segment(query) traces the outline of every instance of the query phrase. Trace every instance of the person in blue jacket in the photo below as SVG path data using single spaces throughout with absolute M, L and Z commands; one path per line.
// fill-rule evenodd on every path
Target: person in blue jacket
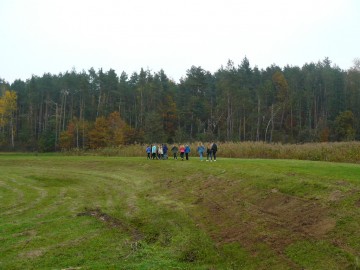
M 149 146 L 147 146 L 146 151 L 147 155 L 147 159 L 151 159 L 151 147 Z
M 163 144 L 163 157 L 164 159 L 168 159 L 168 148 L 166 144 Z
M 155 144 L 152 146 L 152 159 L 156 159 L 157 157 L 156 158 L 157 154 L 157 148 Z
M 198 152 L 200 157 L 200 161 L 203 161 L 203 155 L 205 150 L 205 146 L 201 143 L 198 144 L 197 152 Z
M 189 145 L 186 144 L 185 149 L 185 154 L 186 160 L 189 160 L 189 154 L 191 150 L 189 146 Z

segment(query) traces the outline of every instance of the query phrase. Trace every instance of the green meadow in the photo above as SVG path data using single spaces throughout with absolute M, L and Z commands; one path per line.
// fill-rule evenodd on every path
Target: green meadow
M 160 160 L 147 160 L 142 157 L 118 157 L 15 154 L 0 154 L 0 269 L 360 269 L 360 165 L 354 164 L 291 160 L 219 158 L 217 162 L 201 162 L 193 156 L 189 161 Z

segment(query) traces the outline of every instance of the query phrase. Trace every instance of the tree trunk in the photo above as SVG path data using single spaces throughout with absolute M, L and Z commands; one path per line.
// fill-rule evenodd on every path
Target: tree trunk
M 230 99 L 230 94 L 228 94 L 227 97 L 227 140 L 230 140 L 230 135 L 231 129 L 230 124 L 231 126 L 231 116 Z
M 316 95 L 314 98 L 314 114 L 313 118 L 314 116 L 313 122 L 314 128 L 317 128 L 317 106 Z
M 193 136 L 193 128 L 194 116 L 193 111 L 191 115 L 191 120 L 190 133 L 190 137 L 192 140 Z
M 258 114 L 257 121 L 256 137 L 256 141 L 259 141 L 260 139 L 260 99 L 258 95 L 258 104 L 257 108 L 258 106 L 257 111 Z
M 39 107 L 40 106 L 38 117 L 38 123 L 39 129 L 38 127 L 39 133 L 42 133 L 43 129 L 42 122 L 43 114 L 42 116 L 43 110 L 43 100 L 41 97 L 40 103 Z
M 244 141 L 246 141 L 246 120 L 245 113 L 244 111 L 243 123 L 244 121 L 243 126 L 243 135 L 244 133 L 243 137 L 244 135 Z
M 66 117 L 66 104 L 67 94 L 64 94 L 65 98 L 64 96 L 64 102 L 63 117 L 63 122 L 62 131 L 66 130 L 65 129 Z
M 48 108 L 48 104 L 49 96 L 48 93 L 45 101 L 45 108 L 44 123 L 44 128 L 46 131 L 48 124 L 48 114 L 49 116 Z
M 294 136 L 293 131 L 293 107 L 291 103 L 290 112 L 290 124 L 291 134 L 292 140 Z
M 56 131 L 55 138 L 55 145 L 57 145 L 59 137 L 60 131 L 60 124 L 59 120 L 61 121 L 61 118 L 59 119 L 59 110 L 58 105 L 59 104 L 55 103 L 55 124 L 56 128 L 55 126 Z
M 13 122 L 13 116 L 11 116 L 10 122 L 11 136 L 11 140 L 12 148 L 16 147 L 15 146 L 14 139 L 14 134 L 15 132 Z
M 270 142 L 272 142 L 273 133 L 274 129 L 274 114 L 273 109 L 273 105 L 272 103 L 271 110 L 271 122 L 272 124 L 270 136 Z
M 143 87 L 141 87 L 140 92 L 140 127 L 143 127 L 143 113 L 144 115 L 143 109 L 144 105 L 143 107 Z
M 98 100 L 97 108 L 96 117 L 99 117 L 100 109 L 101 99 L 102 95 L 101 88 L 100 90 Z
M 241 140 L 241 132 L 242 126 L 241 115 L 239 115 L 239 121 L 238 136 L 240 142 Z

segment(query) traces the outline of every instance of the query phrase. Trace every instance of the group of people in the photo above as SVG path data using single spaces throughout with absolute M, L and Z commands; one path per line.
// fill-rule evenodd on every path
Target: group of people
M 168 157 L 168 148 L 166 144 L 162 144 L 158 145 L 154 144 L 155 145 L 148 145 L 146 149 L 147 157 L 147 159 L 167 159 Z
M 158 145 L 155 144 L 146 146 L 147 159 L 168 159 L 168 153 L 169 149 L 166 144 L 160 144 Z M 216 161 L 217 146 L 215 142 L 212 142 L 205 147 L 204 144 L 200 143 L 198 144 L 197 151 L 200 157 L 200 161 L 204 161 L 205 152 L 206 154 L 206 161 Z M 179 151 L 181 160 L 189 160 L 189 155 L 191 151 L 189 144 L 182 144 L 178 146 L 174 144 L 170 150 L 173 156 L 173 159 L 176 160 L 178 159 L 178 155 Z
M 218 149 L 217 148 L 217 144 L 214 142 L 211 143 L 206 146 L 208 147 L 206 147 L 201 143 L 198 144 L 197 152 L 199 153 L 200 159 L 202 162 L 203 160 L 205 152 L 206 154 L 206 161 L 216 161 L 216 154 Z

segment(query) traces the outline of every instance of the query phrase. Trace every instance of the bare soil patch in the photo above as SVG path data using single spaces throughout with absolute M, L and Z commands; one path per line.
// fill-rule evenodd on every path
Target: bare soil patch
M 360 198 L 355 204 L 357 207 L 360 207 Z
M 329 200 L 333 202 L 340 201 L 344 196 L 344 195 L 340 190 L 336 190 L 332 192 L 329 196 Z
M 77 216 L 88 216 L 93 217 L 110 227 L 113 228 L 117 228 L 130 234 L 133 240 L 136 241 L 141 240 L 143 237 L 141 233 L 135 228 L 128 225 L 124 222 L 101 211 L 101 209 L 87 209 L 86 207 L 85 212 L 79 213 L 78 212 Z
M 256 248 L 259 243 L 265 243 L 273 250 L 279 254 L 283 254 L 287 246 L 299 240 L 310 239 L 318 239 L 322 238 L 335 227 L 335 219 L 329 217 L 329 209 L 328 209 L 315 200 L 307 200 L 297 197 L 284 194 L 276 189 L 270 189 L 266 196 L 262 195 L 258 195 L 252 190 L 249 191 L 235 190 L 226 181 L 213 178 L 209 178 L 199 186 L 198 195 L 193 204 L 205 211 L 199 218 L 200 225 L 206 230 L 208 230 L 213 239 L 219 244 L 234 242 L 238 242 L 244 247 L 251 251 L 256 255 Z
M 42 249 L 35 249 L 37 250 L 33 250 L 22 253 L 20 256 L 28 259 L 32 259 L 42 256 L 44 254 L 44 250 Z

